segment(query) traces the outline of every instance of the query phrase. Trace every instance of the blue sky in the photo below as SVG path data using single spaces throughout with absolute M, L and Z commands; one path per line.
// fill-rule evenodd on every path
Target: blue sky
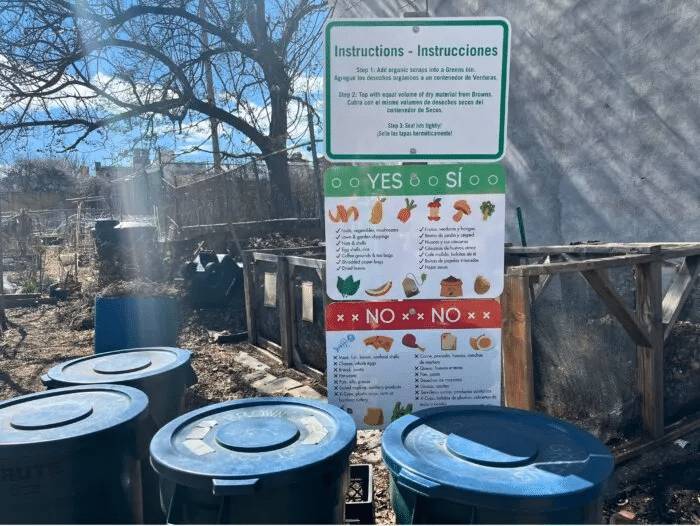
M 178 160 L 212 162 L 211 146 L 207 140 L 210 130 L 209 122 L 200 115 L 194 115 L 199 122 L 186 119 L 180 127 L 165 121 L 154 126 L 157 139 L 148 144 L 136 144 L 140 124 L 136 118 L 132 123 L 121 123 L 108 130 L 106 137 L 100 130 L 94 132 L 73 151 L 62 153 L 63 144 L 71 144 L 78 135 L 64 134 L 57 137 L 49 128 L 37 128 L 15 143 L 14 148 L 0 153 L 0 163 L 9 164 L 18 159 L 36 159 L 68 157 L 73 161 L 93 168 L 96 161 L 106 166 L 128 166 L 131 162 L 131 153 L 134 148 L 149 148 L 151 160 L 155 158 L 157 149 L 173 150 L 178 156 Z M 118 68 L 119 60 L 89 62 L 89 80 L 120 100 L 129 100 L 133 95 L 132 88 L 120 80 Z M 292 102 L 290 109 L 290 126 L 288 147 L 308 143 L 306 110 Z M 257 152 L 242 134 L 219 127 L 221 150 L 235 155 L 247 151 Z M 239 115 L 264 131 L 266 124 L 266 111 L 254 94 L 249 93 L 247 97 L 248 105 Z M 322 78 L 302 78 L 294 88 L 295 95 L 303 97 L 306 92 L 310 93 L 312 101 L 317 100 L 322 104 Z M 49 101 L 47 106 L 51 111 L 55 109 L 65 115 L 66 105 L 70 109 L 71 102 L 62 101 L 54 106 Z M 216 98 L 224 103 L 231 102 L 231 95 L 218 86 Z M 110 103 L 103 100 L 96 113 L 110 111 Z M 307 148 L 303 146 L 294 150 L 306 157 L 310 156 Z M 73 93 L 83 96 L 80 87 L 72 87 Z M 316 128 L 316 138 L 323 138 L 322 129 Z M 114 106 L 114 112 L 123 111 L 124 107 Z M 208 151 L 200 152 L 194 151 L 197 147 Z M 100 68 L 96 71 L 92 69 L 93 64 Z M 253 122 L 248 118 L 254 111 Z M 320 143 L 317 147 L 321 153 L 323 149 Z M 106 64 L 107 70 L 100 66 Z

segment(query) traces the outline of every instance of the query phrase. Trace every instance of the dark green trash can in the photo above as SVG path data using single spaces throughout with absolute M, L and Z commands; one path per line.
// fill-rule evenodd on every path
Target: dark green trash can
M 61 388 L 23 396 L 0 402 L 0 521 L 4 524 L 131 524 L 142 522 L 141 484 L 140 465 L 147 460 L 147 441 L 140 431 L 147 428 L 148 400 L 144 393 L 132 387 L 102 384 L 93 386 Z
M 349 415 L 336 407 L 315 401 L 290 398 L 255 398 L 217 404 L 183 415 L 168 424 L 156 433 L 150 445 L 151 462 L 161 479 L 161 493 L 170 524 L 344 524 L 344 507 L 349 478 L 349 455 L 356 442 L 356 426 Z
M 42 382 L 49 388 L 106 383 L 125 385 L 139 389 L 148 395 L 150 415 L 155 426 L 146 431 L 148 443 L 156 430 L 183 413 L 184 394 L 189 387 L 196 383 L 197 379 L 191 365 L 191 354 L 190 350 L 168 347 L 153 347 L 119 350 L 70 360 L 52 367 L 42 378 Z M 148 461 L 143 463 L 142 470 L 144 514 L 144 521 L 149 524 L 165 523 L 165 517 L 162 511 L 158 486 L 158 477 Z
M 382 439 L 382 455 L 390 472 L 392 504 L 399 524 L 529 524 L 570 524 L 599 523 L 602 519 L 602 494 L 613 469 L 612 455 L 604 444 L 588 433 L 572 425 L 545 415 L 494 406 L 447 406 L 418 411 L 395 421 L 385 429 Z

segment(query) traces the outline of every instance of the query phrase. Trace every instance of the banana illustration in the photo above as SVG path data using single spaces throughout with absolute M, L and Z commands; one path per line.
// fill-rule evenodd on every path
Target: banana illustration
M 328 215 L 332 222 L 338 223 L 339 222 L 345 223 L 349 221 L 350 217 L 352 216 L 354 222 L 359 218 L 359 212 L 356 206 L 352 206 L 346 209 L 343 205 L 337 205 L 337 212 L 335 216 L 332 214 L 331 210 L 328 210 Z

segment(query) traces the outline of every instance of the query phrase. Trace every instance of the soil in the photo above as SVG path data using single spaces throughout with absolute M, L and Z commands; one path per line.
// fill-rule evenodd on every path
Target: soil
M 74 292 L 67 301 L 54 305 L 8 308 L 6 312 L 11 328 L 0 338 L 0 401 L 42 390 L 41 376 L 54 365 L 77 357 L 94 354 L 93 306 L 95 291 L 95 277 L 88 268 L 80 278 L 84 292 Z M 668 443 L 617 466 L 605 494 L 603 519 L 607 523 L 613 514 L 623 511 L 634 513 L 636 523 L 647 524 L 670 523 L 700 524 L 700 430 L 682 437 L 685 442 Z M 251 372 L 233 359 L 238 353 L 245 352 L 270 366 L 272 374 L 294 378 L 322 392 L 324 387 L 300 372 L 286 369 L 273 356 L 246 343 L 221 344 L 214 341 L 213 332 L 225 329 L 235 332 L 241 322 L 241 317 L 226 311 L 203 310 L 193 311 L 182 307 L 179 346 L 193 351 L 192 365 L 199 381 L 187 391 L 185 398 L 187 411 L 210 404 L 235 399 L 262 396 L 243 376 Z M 381 460 L 381 431 L 358 431 L 357 445 L 351 455 L 351 463 L 371 464 L 374 491 L 375 523 L 380 524 L 395 524 L 395 517 L 389 502 L 389 475 Z

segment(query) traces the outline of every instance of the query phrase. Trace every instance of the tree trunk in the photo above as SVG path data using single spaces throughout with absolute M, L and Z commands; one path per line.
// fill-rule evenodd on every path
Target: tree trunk
M 281 218 L 292 217 L 293 211 L 294 210 L 289 172 L 289 166 L 287 156 L 287 151 L 283 151 L 272 154 L 265 158 L 269 173 L 274 217 Z
M 270 121 L 269 142 L 270 150 L 264 154 L 269 173 L 273 206 L 275 216 L 280 218 L 293 217 L 293 204 L 287 152 L 288 118 L 287 113 L 289 101 L 290 81 L 285 71 L 283 62 L 280 61 L 268 69 L 266 76 L 271 87 L 270 94 Z

